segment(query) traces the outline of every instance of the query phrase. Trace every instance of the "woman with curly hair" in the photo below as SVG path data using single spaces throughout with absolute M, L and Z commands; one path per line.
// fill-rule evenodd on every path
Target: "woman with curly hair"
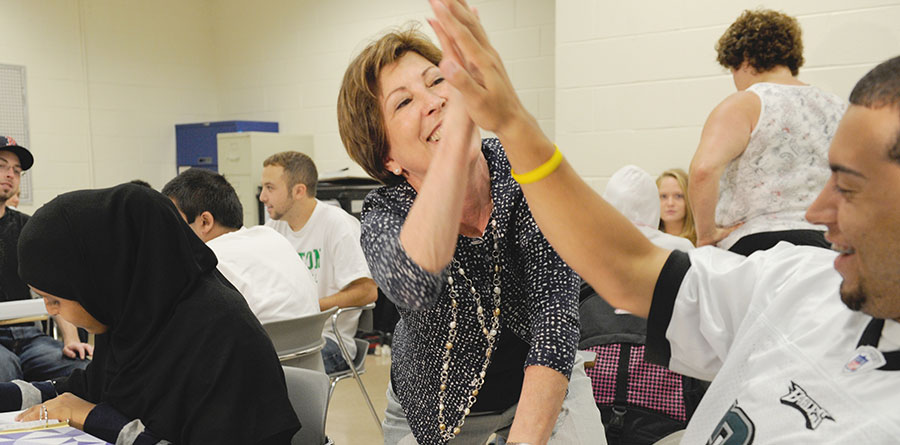
M 803 215 L 829 177 L 827 150 L 847 103 L 836 96 L 797 80 L 799 67 L 804 63 L 800 27 L 796 19 L 780 12 L 769 10 L 746 10 L 725 32 L 716 45 L 718 63 L 731 70 L 737 92 L 722 101 L 710 114 L 703 128 L 699 145 L 691 164 L 689 190 L 696 227 L 698 246 L 713 244 L 745 255 L 770 248 L 782 240 L 795 244 L 828 247 L 822 227 L 807 222 Z
M 689 182 L 687 173 L 678 167 L 664 171 L 656 180 L 656 185 L 658 189 L 660 204 L 660 216 L 658 226 L 659 230 L 669 234 L 687 239 L 695 246 L 697 239 L 695 226 L 690 204 L 688 189 Z

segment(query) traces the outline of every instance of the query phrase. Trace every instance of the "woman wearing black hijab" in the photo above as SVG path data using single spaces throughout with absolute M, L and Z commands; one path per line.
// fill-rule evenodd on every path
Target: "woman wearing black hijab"
M 73 192 L 59 196 L 37 211 L 22 231 L 18 247 L 20 276 L 44 299 L 48 310 L 97 334 L 94 359 L 84 372 L 79 370 L 64 381 L 51 382 L 0 384 L 0 410 L 22 409 L 35 404 L 19 420 L 37 420 L 44 413 L 51 419 L 69 419 L 73 425 L 112 443 L 155 443 L 164 440 L 180 444 L 287 444 L 299 425 L 288 398 L 284 377 L 271 342 L 240 294 L 216 271 L 216 257 L 184 222 L 169 199 L 149 189 L 128 184 L 109 189 Z M 14 389 L 20 391 L 19 406 L 8 406 Z M 39 399 L 27 386 L 40 390 Z

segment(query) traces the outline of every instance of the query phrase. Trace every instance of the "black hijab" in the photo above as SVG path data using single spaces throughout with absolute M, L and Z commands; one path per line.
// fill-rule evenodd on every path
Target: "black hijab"
M 94 359 L 85 371 L 76 370 L 62 388 L 93 403 L 108 403 L 130 418 L 138 418 L 154 433 L 176 443 L 245 444 L 287 441 L 299 425 L 288 398 L 283 373 L 270 340 L 240 294 L 216 270 L 217 258 L 184 222 L 169 199 L 145 187 L 126 184 L 109 189 L 78 191 L 61 195 L 38 210 L 22 230 L 18 243 L 19 272 L 25 282 L 44 292 L 80 303 L 94 318 L 110 328 L 106 333 L 97 337 Z

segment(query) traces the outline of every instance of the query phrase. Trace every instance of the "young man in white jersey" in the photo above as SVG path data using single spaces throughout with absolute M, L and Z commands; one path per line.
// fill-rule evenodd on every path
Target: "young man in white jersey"
M 318 176 L 314 162 L 307 155 L 293 151 L 274 154 L 264 161 L 260 201 L 264 203 L 271 220 L 266 224 L 286 237 L 309 269 L 317 283 L 320 309 L 325 310 L 335 306 L 343 308 L 366 305 L 377 300 L 377 288 L 372 278 L 359 243 L 360 233 L 360 222 L 341 209 L 321 202 L 315 198 Z M 336 336 L 340 335 L 350 355 L 356 355 L 356 346 L 353 338 L 356 332 L 359 316 L 358 312 L 343 316 L 339 321 L 338 332 L 334 332 L 330 323 L 326 323 L 323 334 L 327 343 L 322 353 L 327 373 L 347 369 L 346 361 L 342 358 Z
M 164 186 L 162 193 L 171 199 L 185 220 L 197 235 L 215 253 L 218 260 L 217 268 L 246 299 L 251 309 L 261 323 L 301 317 L 319 312 L 316 285 L 304 264 L 298 259 L 291 246 L 280 234 L 265 226 L 243 227 L 243 209 L 236 192 L 230 183 L 221 175 L 205 169 L 194 168 L 181 173 Z
M 674 371 L 714 381 L 687 427 L 682 444 L 895 443 L 900 435 L 900 338 L 900 125 L 900 56 L 883 63 L 864 76 L 852 91 L 851 104 L 838 127 L 829 152 L 831 177 L 806 214 L 811 223 L 827 226 L 827 238 L 837 252 L 785 243 L 745 257 L 709 246 L 686 253 L 657 248 L 585 183 L 519 102 L 504 69 L 476 15 L 460 0 L 432 1 L 437 18 L 432 24 L 446 51 L 440 66 L 448 81 L 460 90 L 475 124 L 500 136 L 538 226 L 559 254 L 612 305 L 648 318 L 648 354 Z

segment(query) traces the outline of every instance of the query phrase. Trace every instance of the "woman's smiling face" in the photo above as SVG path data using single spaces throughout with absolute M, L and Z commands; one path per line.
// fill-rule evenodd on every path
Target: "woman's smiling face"
M 385 165 L 387 169 L 396 174 L 398 171 L 415 187 L 422 182 L 438 142 L 444 129 L 442 125 L 452 88 L 444 79 L 438 67 L 417 53 L 407 52 L 393 63 L 384 67 L 378 79 L 382 112 L 384 117 L 384 126 L 390 148 Z

